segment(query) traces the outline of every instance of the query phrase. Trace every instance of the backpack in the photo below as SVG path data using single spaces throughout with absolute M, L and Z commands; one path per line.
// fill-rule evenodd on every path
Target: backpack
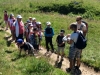
M 84 49 L 87 45 L 87 41 L 81 32 L 79 33 L 78 34 L 77 42 L 75 43 L 74 44 L 75 47 L 79 49 Z
M 52 34 L 52 28 L 46 28 L 46 33 L 48 34 Z

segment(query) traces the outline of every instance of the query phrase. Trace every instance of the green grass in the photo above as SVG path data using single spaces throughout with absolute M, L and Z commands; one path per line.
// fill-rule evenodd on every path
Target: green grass
M 48 61 L 50 61 L 46 58 L 42 57 L 38 59 L 33 56 L 24 56 L 23 52 L 21 57 L 18 57 L 18 53 L 19 53 L 18 49 L 14 46 L 14 42 L 13 44 L 12 42 L 10 47 L 7 47 L 7 41 L 6 43 L 7 39 L 7 36 L 6 38 L 4 34 L 6 33 L 7 34 L 5 31 L 0 31 L 0 37 L 1 35 L 0 40 L 0 45 L 1 49 L 0 54 L 0 73 L 2 73 L 2 75 L 62 75 L 60 74 L 64 75 L 68 75 L 68 74 L 64 72 L 59 69 L 54 68 L 52 65 L 50 65 Z M 57 72 L 58 71 L 60 72 Z
M 34 17 L 36 17 L 37 21 L 41 21 L 42 22 L 43 30 L 46 26 L 46 22 L 49 21 L 53 24 L 51 25 L 54 29 L 55 34 L 53 38 L 53 40 L 54 48 L 57 49 L 56 40 L 55 42 L 56 37 L 59 33 L 60 29 L 65 29 L 65 35 L 66 35 L 72 32 L 69 30 L 68 29 L 68 25 L 69 27 L 70 23 L 75 22 L 75 19 L 77 15 L 81 15 L 90 18 L 88 19 L 85 18 L 85 19 L 89 24 L 88 40 L 88 44 L 86 48 L 83 51 L 82 56 L 83 54 L 82 61 L 84 62 L 91 66 L 98 68 L 100 71 L 100 53 L 99 49 L 100 41 L 99 37 L 100 33 L 100 27 L 99 14 L 97 17 L 95 13 L 98 11 L 100 11 L 100 1 L 96 0 L 90 0 L 92 1 L 86 0 L 75 0 L 78 1 L 83 1 L 83 7 L 85 7 L 86 11 L 84 14 L 77 14 L 69 13 L 68 15 L 64 15 L 57 12 L 51 11 L 53 12 L 48 12 L 38 11 L 38 6 L 52 6 L 52 4 L 65 5 L 69 3 L 74 0 L 72 0 L 40 0 L 15 0 L 0 0 L 0 22 L 2 27 L 4 27 L 5 26 L 3 20 L 3 10 L 8 10 L 9 15 L 11 12 L 14 13 L 14 14 L 16 18 L 17 14 L 21 14 L 23 18 L 23 20 L 25 23 L 29 16 Z M 19 66 L 17 69 L 17 71 L 15 67 L 17 66 L 13 66 L 13 68 L 9 69 L 9 66 L 10 68 L 12 63 L 14 65 L 20 64 L 22 62 L 18 62 L 16 60 L 17 63 L 9 61 L 10 64 L 7 65 L 7 64 L 8 60 L 4 60 L 2 59 L 3 57 L 9 55 L 7 56 L 11 59 L 13 57 L 17 56 L 17 50 L 13 48 L 13 44 L 11 48 L 7 47 L 6 46 L 6 42 L 5 40 L 0 40 L 0 45 L 1 49 L 0 58 L 2 62 L 0 62 L 1 63 L 6 65 L 5 67 L 2 67 L 2 71 L 7 70 L 7 72 L 15 74 L 12 72 L 16 70 L 16 75 L 22 75 L 20 74 L 25 72 L 26 71 L 21 72 L 22 70 L 18 70 Z M 67 44 L 66 43 L 66 47 L 65 52 L 67 57 L 68 55 L 69 50 L 68 49 L 69 45 Z M 15 52 L 10 54 L 5 53 L 5 49 L 6 51 L 7 49 Z M 45 48 L 45 45 L 44 36 L 43 39 L 42 44 Z M 4 35 L 4 32 L 2 31 L 0 31 L 0 36 Z M 58 70 L 56 70 L 51 73 L 54 73 Z M 4 75 L 7 75 L 6 71 Z M 0 39 L 4 38 L 2 37 L 0 37 Z M 25 61 L 24 59 L 26 58 L 23 58 L 24 62 Z M 0 63 L 0 67 L 2 66 Z M 54 74 L 52 75 L 56 75 L 58 74 Z M 24 68 L 22 67 L 21 67 L 21 69 Z M 18 61 L 20 60 L 21 61 L 20 58 Z M 29 59 L 31 59 L 30 57 Z M 20 65 L 22 66 L 22 64 Z M 16 55 L 13 55 L 14 54 Z

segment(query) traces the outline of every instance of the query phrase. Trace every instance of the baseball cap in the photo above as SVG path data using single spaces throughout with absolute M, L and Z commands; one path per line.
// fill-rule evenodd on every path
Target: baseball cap
M 22 44 L 23 40 L 22 39 L 18 39 L 17 42 L 17 43 Z
M 40 23 L 42 22 L 37 22 L 38 25 L 42 24 Z
M 28 17 L 31 18 L 33 17 Z
M 36 18 L 32 18 L 32 20 L 36 20 Z
M 22 18 L 22 16 L 21 15 L 17 15 L 17 18 Z
M 66 30 L 62 29 L 61 28 L 60 33 L 65 33 L 65 31 Z
M 29 26 L 33 26 L 33 24 L 32 23 L 28 23 Z
M 51 22 L 48 21 L 47 23 L 46 21 L 46 25 L 51 25 Z

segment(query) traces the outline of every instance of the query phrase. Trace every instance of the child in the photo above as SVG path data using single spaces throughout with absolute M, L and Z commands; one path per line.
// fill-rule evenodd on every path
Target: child
M 46 43 L 46 47 L 47 51 L 45 54 L 47 54 L 49 51 L 49 43 L 51 47 L 52 48 L 51 52 L 53 53 L 54 51 L 53 42 L 52 44 L 52 39 L 54 35 L 54 31 L 52 27 L 51 26 L 51 22 L 46 22 L 47 27 L 45 29 L 44 34 Z
M 28 42 L 24 42 L 22 39 L 18 39 L 17 42 L 18 47 L 20 50 L 19 55 L 21 55 L 22 48 L 25 52 L 26 55 L 28 51 L 28 54 L 33 54 L 34 56 L 34 49 L 32 45 Z
M 34 27 L 33 32 L 33 38 L 32 36 L 33 40 L 33 46 L 37 53 L 37 50 L 39 50 L 39 35 L 36 27 L 35 29 Z
M 61 59 L 63 59 L 64 53 L 65 44 L 62 39 L 63 39 L 65 31 L 63 29 L 59 32 L 61 33 L 57 36 L 56 40 L 58 48 L 58 54 L 57 59 L 59 59 L 60 51 L 61 53 Z
M 6 30 L 8 30 L 8 26 L 9 28 L 8 23 L 8 15 L 6 9 L 4 12 L 4 19 L 6 26 Z
M 41 22 L 37 22 L 37 28 L 39 36 L 39 49 L 41 49 L 40 46 L 41 48 L 41 43 L 43 34 L 42 25 L 41 27 Z

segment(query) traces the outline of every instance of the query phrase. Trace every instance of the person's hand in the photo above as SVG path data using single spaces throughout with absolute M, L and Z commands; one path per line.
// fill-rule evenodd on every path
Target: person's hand
M 67 36 L 66 34 L 67 38 L 71 36 L 71 34 L 67 34 Z

